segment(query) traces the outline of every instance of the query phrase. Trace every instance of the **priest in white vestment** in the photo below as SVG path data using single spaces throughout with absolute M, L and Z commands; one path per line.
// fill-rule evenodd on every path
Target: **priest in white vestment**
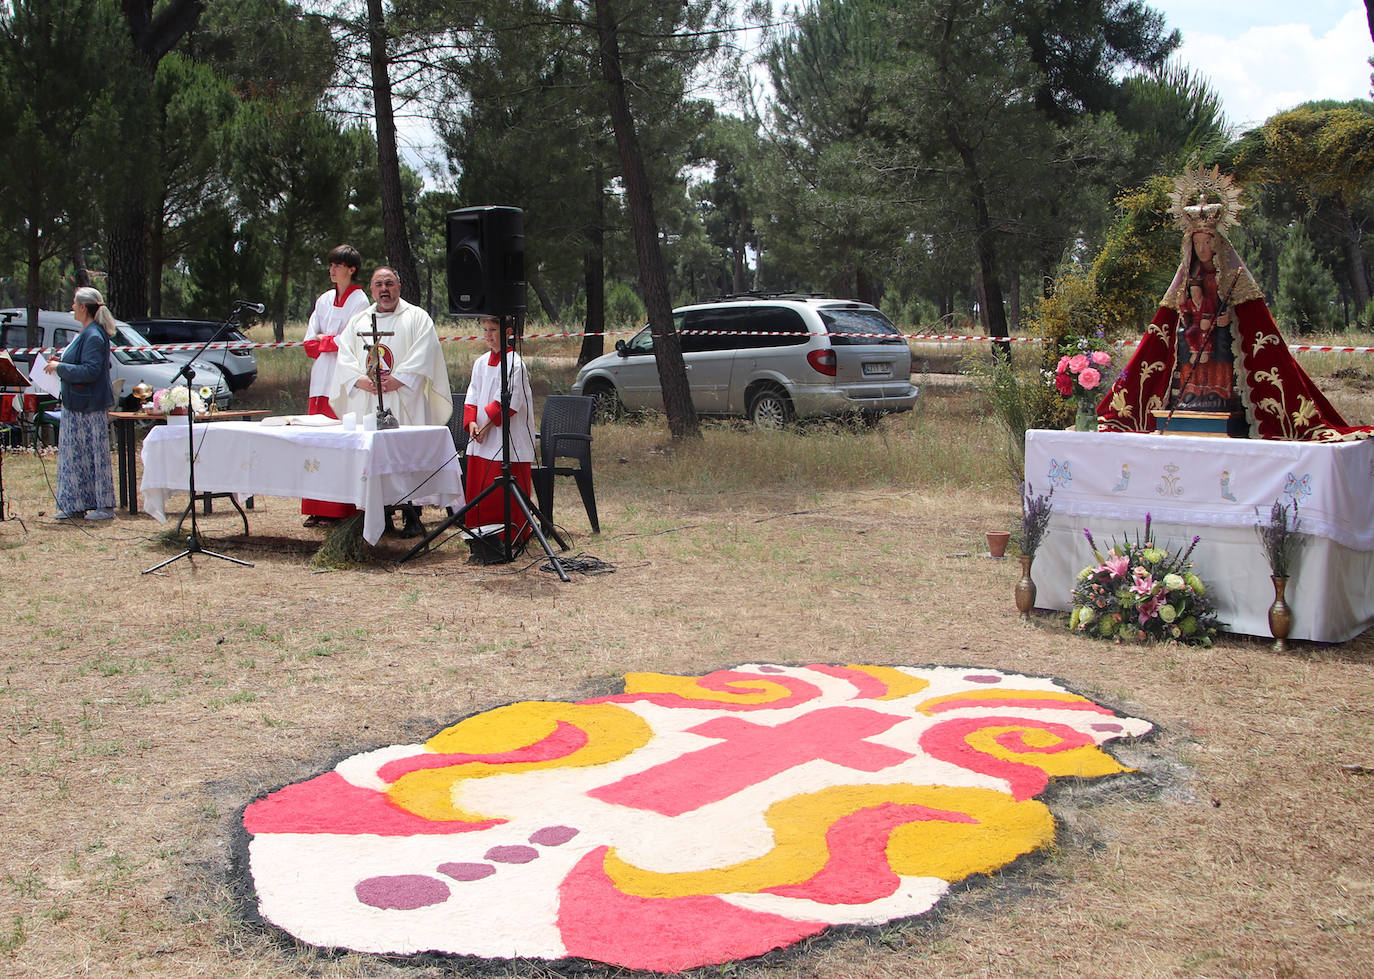
M 376 386 L 369 365 L 366 334 L 371 332 L 375 313 L 377 331 L 392 334 L 376 341 L 382 361 L 382 389 L 385 405 L 402 425 L 445 425 L 453 410 L 446 363 L 432 319 L 424 310 L 401 300 L 399 279 L 394 270 L 382 266 L 372 274 L 371 291 L 374 303 L 353 317 L 337 339 L 338 355 L 330 398 L 331 406 L 339 417 L 351 411 L 361 419 L 375 413 L 377 406 Z

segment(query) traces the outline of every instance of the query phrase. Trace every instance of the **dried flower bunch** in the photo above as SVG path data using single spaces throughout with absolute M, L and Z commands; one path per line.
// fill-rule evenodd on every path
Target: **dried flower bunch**
M 1053 494 L 1053 487 L 1049 494 L 1034 495 L 1033 487 L 1029 484 L 1024 484 L 1022 493 L 1023 503 L 1023 514 L 1019 544 L 1022 554 L 1033 558 L 1046 532 L 1052 509 L 1051 498 Z
M 1277 499 L 1272 505 L 1268 521 L 1256 523 L 1256 532 L 1263 546 L 1273 576 L 1286 578 L 1291 574 L 1297 550 L 1304 540 L 1298 534 L 1299 518 L 1297 499 L 1292 499 L 1290 520 L 1290 506 Z

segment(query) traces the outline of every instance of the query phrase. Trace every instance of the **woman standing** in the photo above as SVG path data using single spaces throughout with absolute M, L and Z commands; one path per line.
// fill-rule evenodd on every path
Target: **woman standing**
M 488 350 L 474 362 L 471 381 L 465 397 L 464 426 L 470 437 L 467 453 L 466 498 L 470 502 L 499 476 L 502 470 L 502 423 L 508 421 L 511 468 L 514 479 L 528 500 L 532 489 L 531 468 L 534 457 L 533 399 L 527 370 L 520 355 L 510 346 L 506 352 L 506 373 L 510 394 L 509 415 L 504 418 L 501 408 L 501 323 L 496 317 L 481 318 L 483 334 Z M 503 524 L 505 520 L 504 493 L 493 492 L 465 514 L 465 524 L 470 528 L 491 524 Z M 522 544 L 533 531 L 518 506 L 512 500 L 510 538 L 513 544 Z
M 304 339 L 305 352 L 313 361 L 309 392 L 308 413 L 337 417 L 330 406 L 329 395 L 338 358 L 336 339 L 352 317 L 369 306 L 368 297 L 356 280 L 361 264 L 361 255 L 352 245 L 340 244 L 328 254 L 327 261 L 332 288 L 321 295 L 315 303 Z M 338 519 L 346 518 L 357 512 L 352 505 L 325 501 L 302 499 L 305 527 L 328 526 Z
M 62 420 L 60 426 L 56 489 L 57 519 L 109 520 L 114 517 L 115 495 L 111 461 L 107 411 L 115 401 L 110 375 L 110 340 L 118 326 L 97 289 L 83 286 L 75 291 L 71 312 L 84 329 L 64 350 L 60 359 L 46 362 L 45 371 L 57 375 L 61 383 Z

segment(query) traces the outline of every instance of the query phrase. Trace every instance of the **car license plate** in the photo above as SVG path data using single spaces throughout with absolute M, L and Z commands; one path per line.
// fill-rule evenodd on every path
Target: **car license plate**
M 892 364 L 889 362 L 864 362 L 862 365 L 862 374 L 866 377 L 890 377 L 892 374 Z

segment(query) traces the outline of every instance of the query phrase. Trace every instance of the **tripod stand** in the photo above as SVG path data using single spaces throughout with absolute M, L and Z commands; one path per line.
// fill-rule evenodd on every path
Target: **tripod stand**
M 469 500 L 402 557 L 398 563 L 402 563 L 429 549 L 433 541 L 455 524 L 459 524 L 483 500 L 494 492 L 503 491 L 502 558 L 507 563 L 514 560 L 512 502 L 519 509 L 560 579 L 565 582 L 571 581 L 540 527 L 540 521 L 536 519 L 537 510 L 512 473 L 509 426 L 511 393 L 509 371 L 510 358 L 507 346 L 507 339 L 511 326 L 508 316 L 490 317 L 499 323 L 499 345 L 501 433 L 501 473 L 475 497 Z M 464 527 L 462 532 L 471 534 Z
M 195 483 L 196 449 L 194 434 L 196 414 L 193 397 L 195 372 L 193 364 L 220 336 L 235 325 L 241 312 L 249 307 L 261 313 L 260 305 L 237 301 L 227 319 L 223 321 L 211 337 L 181 369 L 176 376 L 186 377 L 188 397 L 187 414 L 189 511 L 191 520 L 191 527 L 185 550 L 142 572 L 146 574 L 160 569 L 182 558 L 202 554 L 251 568 L 252 563 L 206 549 L 202 544 L 196 514 L 196 492 Z

